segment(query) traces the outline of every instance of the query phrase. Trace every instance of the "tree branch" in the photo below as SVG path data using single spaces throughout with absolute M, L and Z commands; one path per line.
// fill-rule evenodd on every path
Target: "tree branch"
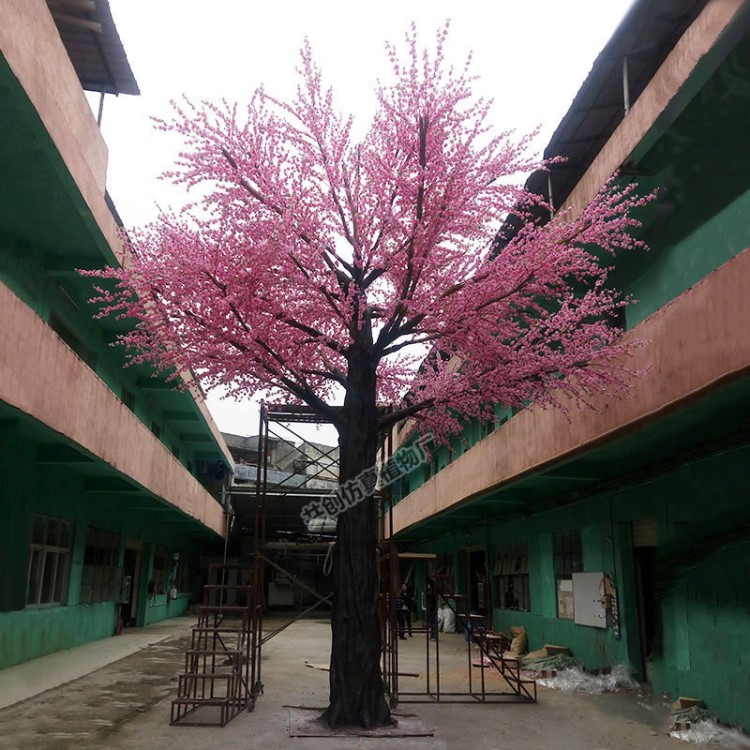
M 387 348 L 381 353 L 381 357 L 386 357 L 399 351 L 409 346 L 432 342 L 440 339 L 444 336 L 441 332 L 432 334 L 405 341 Z
M 378 427 L 379 431 L 383 431 L 400 421 L 428 408 L 435 404 L 435 399 L 431 398 L 385 414 L 378 418 Z
M 315 394 L 309 387 L 298 384 L 286 376 L 281 375 L 280 380 L 288 389 L 292 393 L 329 420 L 338 429 L 344 426 L 339 411 L 329 405 Z
M 239 175 L 239 166 L 237 162 L 225 147 L 219 147 L 223 156 L 238 175 L 238 183 L 254 198 L 264 206 L 278 215 L 283 218 L 284 212 L 282 207 L 270 201 L 243 176 Z M 324 246 L 323 250 L 333 256 L 346 270 L 351 276 L 354 272 L 354 267 L 339 255 L 335 250 L 329 246 Z M 298 232 L 297 235 L 302 241 L 309 245 L 313 244 L 312 238 L 306 232 Z

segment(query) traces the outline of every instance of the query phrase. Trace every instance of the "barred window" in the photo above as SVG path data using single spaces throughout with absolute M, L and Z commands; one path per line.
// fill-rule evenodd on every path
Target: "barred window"
M 583 568 L 582 561 L 582 547 L 581 543 L 580 532 L 575 531 L 565 534 L 557 534 L 555 540 L 555 570 L 557 578 L 572 578 L 572 573 L 582 572 Z
M 494 573 L 496 580 L 496 606 L 503 609 L 530 611 L 530 598 L 528 564 L 528 554 L 526 542 L 519 542 L 514 544 L 506 546 L 500 550 L 495 564 Z
M 33 514 L 30 547 L 30 552 L 27 582 L 27 607 L 51 606 L 65 604 L 67 597 L 67 589 L 70 561 L 72 530 L 71 523 L 61 520 Z
M 118 563 L 119 538 L 116 533 L 102 529 L 88 527 L 87 532 L 86 544 L 82 574 L 80 596 L 80 603 L 95 603 L 115 600 L 118 591 L 119 575 Z

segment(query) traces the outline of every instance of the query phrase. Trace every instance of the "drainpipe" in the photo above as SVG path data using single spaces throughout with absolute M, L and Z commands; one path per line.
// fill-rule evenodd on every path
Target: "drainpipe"
M 628 76 L 628 60 L 626 55 L 623 58 L 622 70 L 623 92 L 624 115 L 627 115 L 630 109 L 629 77 Z
M 105 92 L 103 86 L 100 92 L 98 111 L 97 118 L 97 125 L 101 128 L 102 121 L 103 115 L 103 110 L 105 98 Z

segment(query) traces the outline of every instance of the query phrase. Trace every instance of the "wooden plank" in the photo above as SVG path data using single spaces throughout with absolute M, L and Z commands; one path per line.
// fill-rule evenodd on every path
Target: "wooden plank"
M 433 553 L 422 553 L 404 552 L 402 553 L 398 553 L 398 559 L 409 559 L 418 560 L 422 559 L 427 560 L 437 560 L 437 555 Z

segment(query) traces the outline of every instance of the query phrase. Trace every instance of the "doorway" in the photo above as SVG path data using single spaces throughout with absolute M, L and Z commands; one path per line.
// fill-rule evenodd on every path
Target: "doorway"
M 658 647 L 658 631 L 657 622 L 658 614 L 654 583 L 655 579 L 656 541 L 656 522 L 652 518 L 633 524 L 633 535 L 636 591 L 638 612 L 638 620 L 641 651 L 641 669 L 644 681 L 650 684 L 652 680 L 652 662 Z
M 124 627 L 135 627 L 137 622 L 138 596 L 141 550 L 126 547 L 124 553 L 122 589 L 120 609 L 120 617 Z
M 486 562 L 486 554 L 484 549 L 476 549 L 474 550 L 468 550 L 468 575 L 469 577 L 467 589 L 469 595 L 470 607 L 470 611 L 474 612 L 487 617 L 489 606 L 489 595 Z

